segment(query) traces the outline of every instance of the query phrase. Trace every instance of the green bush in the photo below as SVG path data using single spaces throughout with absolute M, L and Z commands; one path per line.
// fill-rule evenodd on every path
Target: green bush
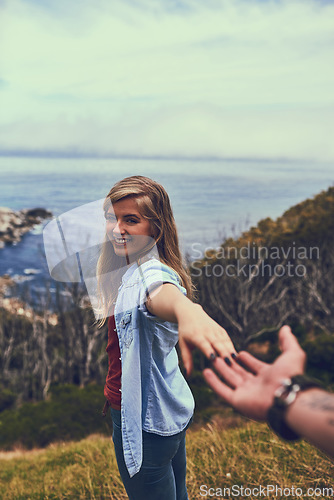
M 103 419 L 101 414 L 104 403 L 103 387 L 95 385 L 90 385 L 84 388 L 79 388 L 73 385 L 52 387 L 50 400 L 33 403 L 25 403 L 16 410 L 4 410 L 0 415 L 0 448 L 5 450 L 20 445 L 26 448 L 42 447 L 54 441 L 64 440 L 64 441 L 81 439 L 92 433 L 110 434 L 110 428 L 107 420 Z
M 14 404 L 16 400 L 16 394 L 14 393 L 9 389 L 5 388 L 0 384 L 0 412 L 4 411 L 3 410 L 11 408 Z
M 302 346 L 306 352 L 307 356 L 307 373 L 323 381 L 327 385 L 334 384 L 334 337 L 326 334 L 318 335 L 315 340 L 307 340 Z

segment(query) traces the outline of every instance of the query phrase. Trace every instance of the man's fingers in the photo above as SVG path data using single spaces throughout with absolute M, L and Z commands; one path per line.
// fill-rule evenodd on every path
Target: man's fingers
M 306 354 L 300 346 L 296 338 L 292 333 L 290 327 L 285 325 L 279 330 L 279 344 L 282 352 L 285 353 L 287 352 L 294 353 L 298 356 L 303 366 L 305 366 L 306 360 Z
M 222 358 L 217 358 L 213 363 L 215 370 L 222 376 L 229 386 L 236 388 L 243 382 L 244 378 L 243 374 L 238 373 L 239 369 L 241 370 L 243 369 L 234 362 L 229 366 L 226 361 L 221 359 Z M 245 370 L 244 371 L 246 374 Z
M 296 338 L 292 333 L 290 327 L 286 325 L 283 325 L 279 331 L 279 341 L 280 347 L 283 352 L 289 350 L 293 349 L 295 350 L 299 350 L 301 349 Z
M 263 368 L 268 365 L 265 363 L 259 360 L 249 353 L 245 351 L 242 351 L 238 354 L 237 361 L 241 361 L 242 364 L 253 373 L 256 374 Z
M 233 396 L 234 391 L 220 380 L 211 369 L 207 369 L 203 370 L 203 375 L 206 381 L 213 390 L 222 398 L 228 403 L 231 404 Z

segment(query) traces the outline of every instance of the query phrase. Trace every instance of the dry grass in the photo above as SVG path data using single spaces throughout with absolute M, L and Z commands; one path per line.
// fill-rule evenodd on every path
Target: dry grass
M 236 428 L 223 429 L 224 421 L 218 420 L 199 429 L 189 429 L 187 436 L 188 466 L 188 488 L 190 500 L 203 499 L 200 488 L 202 484 L 214 488 L 230 488 L 234 485 L 242 485 L 246 487 L 255 487 L 261 485 L 277 485 L 281 487 L 301 487 L 305 493 L 308 487 L 317 488 L 333 487 L 334 464 L 319 452 L 306 443 L 286 444 L 268 430 L 266 425 L 247 422 Z M 0 498 L 5 500 L 90 499 L 100 500 L 104 499 L 125 500 L 126 496 L 118 473 L 111 438 L 95 435 L 76 443 L 59 443 L 51 445 L 46 449 L 29 451 L 19 450 L 0 454 Z M 219 497 L 207 495 L 206 499 L 214 499 Z

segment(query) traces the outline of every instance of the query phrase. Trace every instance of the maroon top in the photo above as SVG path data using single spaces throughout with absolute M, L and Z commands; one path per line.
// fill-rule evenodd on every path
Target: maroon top
M 108 342 L 106 350 L 108 355 L 109 367 L 104 390 L 104 394 L 112 408 L 120 410 L 121 408 L 121 365 L 119 344 L 114 316 L 110 316 L 108 322 Z

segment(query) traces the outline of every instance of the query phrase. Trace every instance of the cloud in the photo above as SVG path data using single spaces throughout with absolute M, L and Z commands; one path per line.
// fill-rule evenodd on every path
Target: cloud
M 334 71 L 332 67 L 334 40 L 332 33 L 334 5 L 315 1 L 262 1 L 218 0 L 205 3 L 194 0 L 169 2 L 152 0 L 79 2 L 23 0 L 13 0 L 2 8 L 2 25 L 0 65 L 6 85 L 0 85 L 1 112 L 0 123 L 0 150 L 71 150 L 101 154 L 122 154 L 249 157 L 278 157 L 334 159 L 332 132 L 334 121 Z

